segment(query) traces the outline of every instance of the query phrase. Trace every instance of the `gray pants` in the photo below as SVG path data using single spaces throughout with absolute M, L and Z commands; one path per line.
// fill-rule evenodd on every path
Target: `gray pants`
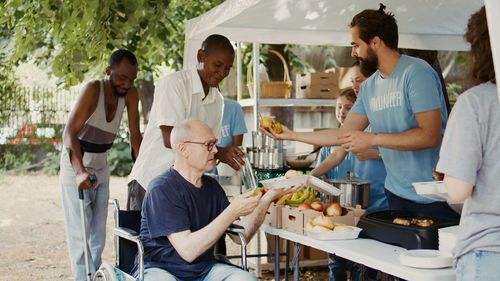
M 142 209 L 142 205 L 146 192 L 146 191 L 135 179 L 128 184 L 127 210 L 140 210 Z

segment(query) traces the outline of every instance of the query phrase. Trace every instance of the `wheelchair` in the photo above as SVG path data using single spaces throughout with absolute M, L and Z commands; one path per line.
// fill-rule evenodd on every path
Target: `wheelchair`
M 96 272 L 93 279 L 95 281 L 140 281 L 144 280 L 144 264 L 143 259 L 144 249 L 141 241 L 139 235 L 141 220 L 141 211 L 133 211 L 121 210 L 117 198 L 109 201 L 113 206 L 113 211 L 115 226 L 113 230 L 115 253 L 115 265 L 105 262 L 102 264 Z M 241 256 L 241 268 L 248 271 L 247 264 L 246 248 L 247 244 L 244 235 L 243 237 L 244 228 L 238 225 L 233 224 L 226 229 L 226 234 L 231 234 L 236 235 L 240 238 Z M 219 262 L 229 263 L 228 259 L 223 256 L 217 258 Z M 137 257 L 137 267 L 135 261 Z

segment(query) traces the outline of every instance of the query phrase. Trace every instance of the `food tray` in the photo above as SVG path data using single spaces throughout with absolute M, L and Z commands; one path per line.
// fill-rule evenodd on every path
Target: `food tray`
M 312 238 L 319 240 L 327 241 L 330 240 L 343 240 L 356 239 L 361 231 L 363 229 L 356 227 L 351 227 L 354 229 L 351 231 L 324 231 L 306 230 L 306 235 Z
M 270 189 L 275 188 L 283 188 L 292 186 L 300 184 L 304 184 L 311 187 L 317 191 L 323 192 L 323 193 L 331 195 L 338 196 L 342 193 L 341 190 L 326 182 L 320 179 L 313 176 L 307 175 L 303 175 L 287 179 L 284 176 L 267 180 L 259 181 L 263 186 Z
M 369 213 L 365 213 L 360 219 L 357 226 L 363 229 L 361 237 L 371 238 L 383 242 L 403 247 L 407 249 L 438 249 L 438 229 L 441 228 L 459 224 L 459 219 L 447 219 L 425 216 L 414 212 L 399 210 L 387 210 Z M 422 227 L 413 225 L 407 226 L 393 223 L 394 218 L 404 218 L 431 219 L 435 222 L 430 227 Z

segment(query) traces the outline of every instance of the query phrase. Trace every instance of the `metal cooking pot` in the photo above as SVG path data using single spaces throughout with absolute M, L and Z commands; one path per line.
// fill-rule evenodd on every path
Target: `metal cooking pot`
M 339 198 L 339 203 L 342 205 L 349 205 L 353 207 L 360 205 L 364 209 L 368 208 L 369 202 L 370 183 L 369 181 L 353 177 L 351 172 L 348 172 L 347 177 L 342 179 L 336 179 L 327 181 L 334 186 L 342 191 L 342 193 Z

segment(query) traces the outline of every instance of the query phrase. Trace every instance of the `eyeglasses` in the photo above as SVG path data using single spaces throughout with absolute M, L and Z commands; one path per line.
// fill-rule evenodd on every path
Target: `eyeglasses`
M 204 142 L 186 141 L 183 143 L 190 143 L 204 145 L 207 149 L 210 153 L 211 152 L 218 142 L 218 139 L 215 138 L 215 139 L 208 140 Z

